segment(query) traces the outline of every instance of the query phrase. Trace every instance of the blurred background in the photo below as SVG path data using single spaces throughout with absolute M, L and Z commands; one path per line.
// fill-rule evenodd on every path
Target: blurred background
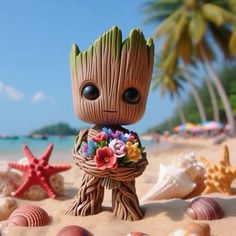
M 232 137 L 235 133 L 236 95 L 236 63 L 235 59 L 236 49 L 236 0 L 213 1 L 188 0 L 124 1 L 94 1 L 75 1 L 44 1 L 2 1 L 0 11 L 0 27 L 1 31 L 0 44 L 0 154 L 7 153 L 12 149 L 19 150 L 22 143 L 33 143 L 38 149 L 42 149 L 44 141 L 50 137 L 50 141 L 57 143 L 58 148 L 69 148 L 73 141 L 73 136 L 66 140 L 61 138 L 76 134 L 80 128 L 89 126 L 76 118 L 73 111 L 71 94 L 69 64 L 69 54 L 71 45 L 75 42 L 81 50 L 86 50 L 94 40 L 116 24 L 122 31 L 124 39 L 132 28 L 141 28 L 146 38 L 153 37 L 155 41 L 155 63 L 152 83 L 145 114 L 142 120 L 128 128 L 142 134 L 145 141 L 158 141 L 161 135 L 167 136 L 172 133 L 192 136 L 225 134 Z

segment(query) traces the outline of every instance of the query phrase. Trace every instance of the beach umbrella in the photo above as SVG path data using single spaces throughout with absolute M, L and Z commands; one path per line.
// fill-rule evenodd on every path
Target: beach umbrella
M 181 124 L 175 127 L 174 128 L 173 130 L 177 132 L 189 131 L 189 130 L 195 126 L 195 124 L 188 122 L 187 123 Z
M 199 125 L 201 125 L 203 130 L 218 130 L 224 128 L 224 125 L 218 122 L 212 121 L 205 121 L 207 122 L 203 122 Z
M 194 133 L 199 132 L 203 130 L 202 127 L 203 126 L 201 126 L 197 124 L 193 126 L 188 129 L 188 131 L 193 132 Z

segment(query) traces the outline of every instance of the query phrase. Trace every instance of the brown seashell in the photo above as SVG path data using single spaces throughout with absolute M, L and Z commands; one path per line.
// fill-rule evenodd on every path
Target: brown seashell
M 132 232 L 127 235 L 128 236 L 147 236 L 149 235 L 141 232 Z
M 31 227 L 44 226 L 48 224 L 50 220 L 48 215 L 46 211 L 43 209 L 37 206 L 32 205 L 28 205 L 26 206 L 20 207 L 13 211 L 9 218 L 8 222 L 8 226 L 27 226 Z
M 82 227 L 75 225 L 68 225 L 70 226 L 66 226 L 61 229 L 56 236 L 94 236 L 91 233 Z
M 222 218 L 223 214 L 222 210 L 220 206 L 213 198 L 205 197 L 200 197 L 193 199 L 193 200 L 190 205 L 187 209 L 186 212 L 189 217 L 195 220 L 213 220 Z
M 172 233 L 171 234 L 170 236 L 203 236 L 210 236 L 210 226 L 208 224 L 204 223 L 191 223 L 184 225 L 184 226 Z

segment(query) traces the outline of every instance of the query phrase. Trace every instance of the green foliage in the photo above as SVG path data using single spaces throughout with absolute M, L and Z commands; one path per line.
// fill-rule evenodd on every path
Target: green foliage
M 31 134 L 49 135 L 74 135 L 78 133 L 78 130 L 70 127 L 68 124 L 60 122 L 60 123 L 55 124 L 46 126 L 32 132 Z
M 236 71 L 236 62 L 228 65 L 221 69 L 219 75 L 228 97 L 232 108 L 235 115 L 236 115 L 236 77 L 235 79 Z M 196 103 L 190 93 L 185 102 L 184 101 L 181 108 L 186 116 L 187 122 L 199 123 L 200 119 L 198 111 L 196 108 Z M 202 99 L 203 104 L 207 115 L 208 120 L 213 120 L 213 113 L 212 106 L 208 90 L 204 83 L 199 89 L 199 94 Z M 175 126 L 180 124 L 180 120 L 176 114 L 178 113 L 175 111 L 171 118 L 157 125 L 148 131 L 158 131 L 163 132 L 164 130 L 168 130 L 172 131 Z M 218 95 L 218 100 L 220 115 L 220 121 L 225 123 L 226 119 L 222 103 Z

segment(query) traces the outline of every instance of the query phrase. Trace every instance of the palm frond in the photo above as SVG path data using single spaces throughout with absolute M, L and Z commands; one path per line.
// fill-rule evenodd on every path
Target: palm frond
M 182 36 L 177 45 L 179 53 L 179 54 L 181 58 L 185 64 L 189 64 L 191 60 L 192 52 L 193 49 L 191 41 L 189 36 L 187 32 L 185 32 Z
M 230 54 L 233 55 L 231 56 L 236 55 L 236 29 L 235 29 L 232 34 L 230 38 L 229 44 L 229 48 Z
M 156 1 L 150 1 L 144 4 L 143 4 L 142 8 L 143 14 L 147 16 L 147 17 L 145 20 L 145 22 L 160 22 L 167 18 L 168 17 L 181 5 L 181 1 L 179 0 L 160 0 Z
M 205 34 L 207 29 L 207 25 L 204 19 L 204 17 L 201 11 L 200 12 L 199 10 L 194 12 L 191 18 L 188 29 L 189 34 L 193 43 L 193 44 L 197 44 L 200 40 L 201 41 Z
M 178 20 L 175 24 L 174 31 L 174 41 L 177 42 L 178 42 L 182 34 L 185 30 L 185 29 L 189 22 L 188 12 L 184 11 L 181 15 Z
M 207 4 L 203 4 L 202 8 L 201 8 L 203 16 L 209 21 L 218 26 L 220 26 L 225 23 L 224 12 L 222 8 L 218 6 L 211 4 L 205 3 Z
M 178 8 L 175 12 L 171 13 L 173 14 L 167 18 L 158 26 L 157 27 L 154 33 L 154 37 L 156 38 L 161 36 L 166 33 L 167 33 L 172 30 L 173 30 L 177 20 L 180 18 L 184 11 L 184 9 L 182 8 Z

